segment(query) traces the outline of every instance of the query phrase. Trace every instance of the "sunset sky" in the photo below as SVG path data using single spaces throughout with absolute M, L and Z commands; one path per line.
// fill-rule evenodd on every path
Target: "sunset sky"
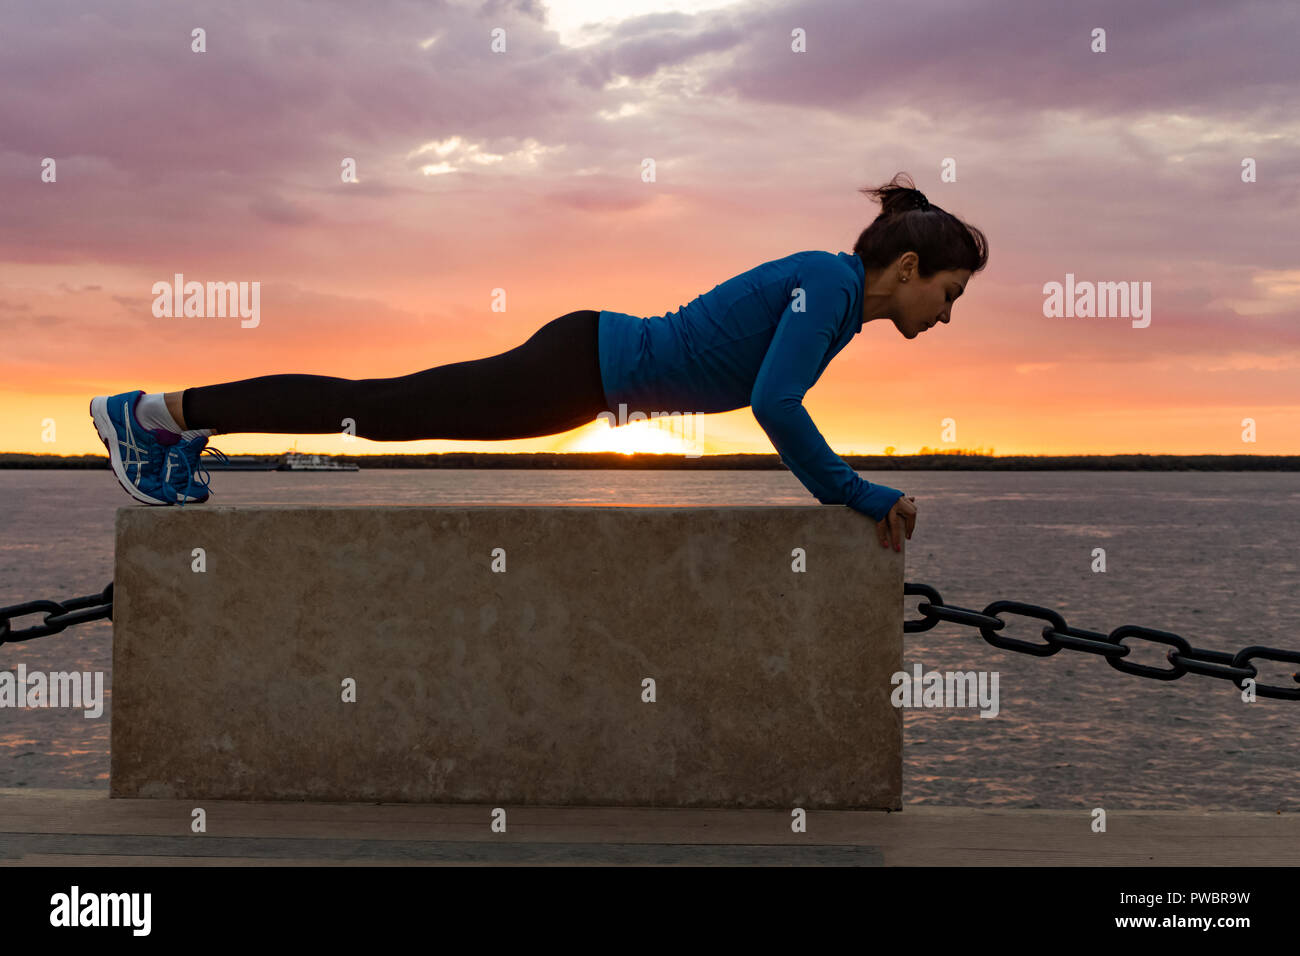
M 956 421 L 956 446 L 1014 454 L 1129 453 L 1300 454 L 1300 3 L 1279 2 L 918 2 L 877 6 L 844 0 L 717 2 L 418 2 L 0 3 L 0 452 L 104 453 L 86 410 L 90 397 L 141 388 L 153 393 L 289 371 L 360 379 L 391 376 L 507 351 L 555 316 L 587 307 L 650 316 L 674 310 L 736 273 L 800 250 L 847 251 L 880 208 L 856 192 L 906 170 L 930 199 L 988 234 L 991 260 L 954 307 L 952 321 L 908 342 L 887 320 L 866 323 L 804 400 L 812 419 L 840 455 L 943 447 L 943 420 Z M 678 441 L 643 424 L 613 430 L 598 422 L 557 437 L 514 442 L 376 442 L 333 435 L 220 435 L 211 444 L 227 453 L 318 452 L 681 450 Z M 155 318 L 151 288 L 179 272 L 189 281 L 261 282 L 259 325 L 242 329 L 239 317 Z M 1152 320 L 1044 316 L 1045 283 L 1150 282 Z M 703 453 L 773 452 L 748 408 L 700 420 Z M 358 182 L 342 182 L 344 159 L 355 159 Z M 206 52 L 191 51 L 193 29 L 205 30 Z M 493 312 L 493 289 L 506 290 L 507 311 Z M 807 53 L 791 51 L 794 30 L 805 31 Z M 505 30 L 505 52 L 492 52 L 493 29 Z M 1254 420 L 1258 440 L 1243 442 L 1243 419 Z M 55 160 L 56 181 L 41 181 L 44 159 Z M 656 181 L 642 182 L 644 159 L 655 160 Z M 1092 52 L 1096 28 L 1105 29 L 1106 52 Z M 1247 158 L 1258 181 L 1242 182 Z

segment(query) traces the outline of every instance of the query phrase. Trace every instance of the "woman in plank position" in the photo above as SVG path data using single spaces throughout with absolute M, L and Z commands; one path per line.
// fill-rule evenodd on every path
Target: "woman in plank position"
M 787 467 L 821 503 L 846 505 L 875 519 L 880 544 L 900 550 L 903 534 L 911 538 L 917 512 L 914 498 L 890 487 L 865 481 L 829 448 L 802 405 L 803 395 L 866 322 L 888 318 L 908 340 L 951 318 L 953 303 L 988 259 L 984 233 L 929 202 L 904 173 L 882 187 L 860 190 L 883 206 L 849 252 L 801 251 L 757 266 L 716 286 L 673 313 L 647 318 L 606 310 L 578 310 L 548 321 L 520 346 L 499 355 L 431 368 L 400 377 L 356 380 L 305 374 L 278 374 L 163 393 L 139 390 L 92 398 L 90 412 L 120 484 L 137 501 L 161 505 L 206 502 L 211 478 L 198 459 L 204 450 L 223 460 L 222 452 L 206 447 L 212 434 L 244 433 L 338 433 L 351 418 L 358 436 L 382 442 L 429 439 L 500 440 L 546 436 L 587 424 L 608 411 L 622 423 L 631 412 L 713 413 L 749 406 Z

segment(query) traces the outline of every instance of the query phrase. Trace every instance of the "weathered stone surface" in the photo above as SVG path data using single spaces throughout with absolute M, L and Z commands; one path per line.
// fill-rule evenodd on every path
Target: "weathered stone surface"
M 848 809 L 901 808 L 901 713 L 890 705 L 890 675 L 902 669 L 903 554 L 879 547 L 871 520 L 844 507 L 205 507 L 124 507 L 117 512 L 111 786 L 113 796 L 600 806 Z M 356 703 L 341 700 L 346 678 L 356 679 Z M 806 552 L 806 573 L 792 571 L 796 547 Z M 494 549 L 504 549 L 506 572 L 493 572 Z M 654 680 L 655 702 L 644 701 L 646 680 Z M 207 570 L 191 570 L 201 548 Z

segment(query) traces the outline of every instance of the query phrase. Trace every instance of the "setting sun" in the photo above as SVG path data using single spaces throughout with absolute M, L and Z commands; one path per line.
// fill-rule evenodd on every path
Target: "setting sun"
M 693 437 L 697 431 L 692 415 L 675 418 L 633 422 L 613 429 L 604 421 L 597 421 L 576 432 L 555 450 L 564 452 L 616 452 L 629 455 L 639 453 L 696 455 L 709 453 L 703 442 Z

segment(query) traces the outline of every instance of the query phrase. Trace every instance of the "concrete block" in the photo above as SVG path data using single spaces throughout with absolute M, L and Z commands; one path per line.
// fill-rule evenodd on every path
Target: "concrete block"
M 513 805 L 846 809 L 901 809 L 902 715 L 889 702 L 892 674 L 902 669 L 904 554 L 878 546 L 872 520 L 843 506 L 755 507 L 582 507 L 578 506 L 130 507 L 117 511 L 110 792 L 117 797 L 462 803 Z M 355 681 L 355 703 L 343 699 L 348 681 Z

